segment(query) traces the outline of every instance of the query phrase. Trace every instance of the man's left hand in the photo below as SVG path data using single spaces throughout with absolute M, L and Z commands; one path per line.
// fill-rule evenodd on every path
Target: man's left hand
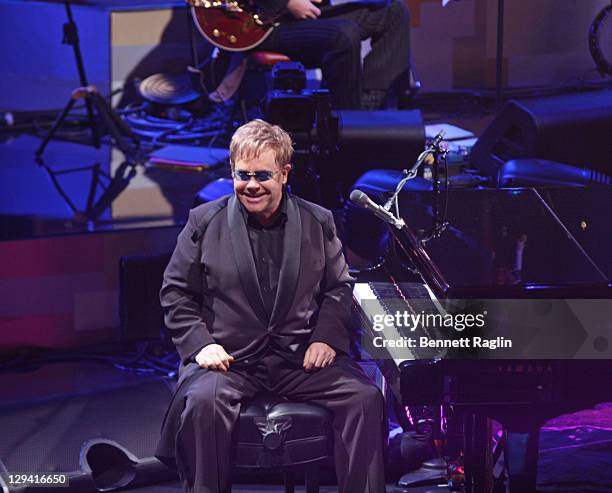
M 308 348 L 305 354 L 303 366 L 306 371 L 321 369 L 331 364 L 335 359 L 336 353 L 328 344 L 321 342 L 312 342 Z

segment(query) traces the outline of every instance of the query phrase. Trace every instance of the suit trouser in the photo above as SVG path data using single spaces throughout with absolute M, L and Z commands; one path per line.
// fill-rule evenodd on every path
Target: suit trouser
M 318 404 L 330 410 L 333 416 L 334 456 L 340 493 L 381 493 L 385 491 L 383 430 L 384 402 L 379 389 L 371 383 L 356 363 L 347 357 L 341 357 L 328 367 L 309 373 L 275 355 L 267 355 L 256 368 L 245 370 L 231 369 L 227 372 L 202 370 L 202 375 L 193 381 L 186 394 L 186 401 L 177 438 L 177 466 L 185 491 L 196 493 L 230 492 L 231 488 L 231 463 L 232 431 L 240 413 L 241 403 L 262 391 L 270 391 L 291 399 L 302 400 Z
M 387 91 L 399 78 L 407 80 L 407 73 L 410 66 L 410 16 L 404 0 L 391 0 L 385 5 L 356 4 L 334 16 L 283 23 L 256 49 L 278 51 L 310 67 L 320 67 L 322 71 L 322 86 L 330 90 L 336 107 L 340 109 L 360 109 L 362 90 L 374 90 Z M 371 49 L 361 65 L 361 40 L 371 39 Z

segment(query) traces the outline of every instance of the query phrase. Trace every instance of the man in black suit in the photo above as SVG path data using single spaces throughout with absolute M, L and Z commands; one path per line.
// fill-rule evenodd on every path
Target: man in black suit
M 286 193 L 292 150 L 290 137 L 281 128 L 256 119 L 236 130 L 229 148 L 235 194 L 193 208 L 164 275 L 161 298 L 165 319 L 181 358 L 179 385 L 166 419 L 157 455 L 164 461 L 175 462 L 187 493 L 227 492 L 231 489 L 231 433 L 243 402 L 263 390 L 290 398 L 319 404 L 333 413 L 334 452 L 339 488 L 342 493 L 384 492 L 383 441 L 383 396 L 348 355 L 349 339 L 347 328 L 352 296 L 352 283 L 330 211 Z
M 331 6 L 328 0 L 256 0 L 264 15 L 281 19 L 281 23 L 257 49 L 280 52 L 310 67 L 320 67 L 322 71 L 322 86 L 331 90 L 333 102 L 338 109 L 379 109 L 392 86 L 399 93 L 409 89 L 410 49 L 410 15 L 404 0 L 358 0 Z M 361 40 L 371 39 L 371 50 L 361 64 Z

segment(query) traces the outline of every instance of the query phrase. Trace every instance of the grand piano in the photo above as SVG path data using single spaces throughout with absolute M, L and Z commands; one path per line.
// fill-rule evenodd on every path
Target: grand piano
M 492 491 L 490 455 L 485 453 L 490 441 L 485 424 L 493 418 L 504 426 L 504 455 L 511 493 L 536 492 L 536 481 L 539 428 L 550 418 L 612 399 L 612 229 L 609 215 L 612 210 L 612 190 L 579 188 L 501 189 L 455 190 L 436 194 L 430 191 L 405 191 L 399 196 L 400 214 L 406 225 L 402 229 L 388 228 L 365 209 L 349 208 L 347 220 L 368 233 L 348 238 L 347 248 L 377 267 L 360 271 L 353 296 L 365 325 L 373 337 L 380 333 L 371 329 L 373 312 L 391 313 L 398 310 L 433 312 L 444 308 L 446 300 L 484 300 L 491 306 L 506 307 L 516 303 L 517 323 L 505 319 L 504 334 L 520 334 L 515 351 L 441 351 L 435 354 L 419 349 L 387 348 L 383 366 L 403 405 L 445 405 L 461 415 L 464 423 L 465 484 L 467 492 L 482 493 Z M 554 340 L 550 331 L 535 341 L 538 328 L 524 324 L 524 312 L 545 310 L 540 320 L 547 320 L 551 304 L 560 310 Z M 382 205 L 388 196 L 376 190 L 361 189 Z M 402 336 L 402 327 L 394 327 L 391 337 Z M 426 336 L 432 339 L 444 336 L 434 331 Z M 400 381 L 388 369 L 395 366 Z M 585 321 L 583 312 L 595 317 Z

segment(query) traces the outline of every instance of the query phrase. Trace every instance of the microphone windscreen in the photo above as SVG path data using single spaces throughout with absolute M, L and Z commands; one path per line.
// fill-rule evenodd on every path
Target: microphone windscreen
M 360 190 L 356 189 L 351 192 L 351 193 L 349 197 L 352 202 L 358 205 L 360 205 L 364 206 L 368 203 L 368 198 L 366 194 Z

